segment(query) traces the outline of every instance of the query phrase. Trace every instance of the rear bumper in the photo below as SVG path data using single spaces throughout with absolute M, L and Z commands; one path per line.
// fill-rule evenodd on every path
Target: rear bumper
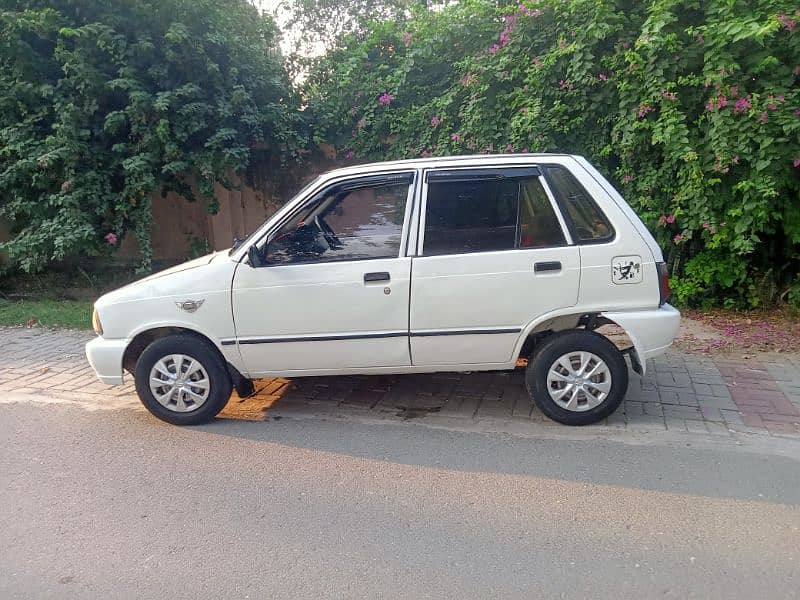
M 657 309 L 640 311 L 603 313 L 603 316 L 616 323 L 624 329 L 633 343 L 644 372 L 646 360 L 662 354 L 668 350 L 677 334 L 680 323 L 680 312 L 669 304 L 665 304 Z
M 128 340 L 107 340 L 101 337 L 97 337 L 87 343 L 85 348 L 87 359 L 100 381 L 108 385 L 123 385 L 123 372 L 122 361 L 125 350 L 128 344 Z

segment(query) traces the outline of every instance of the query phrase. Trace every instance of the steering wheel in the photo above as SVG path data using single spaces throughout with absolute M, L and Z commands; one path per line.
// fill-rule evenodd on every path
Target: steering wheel
M 333 248 L 342 247 L 343 244 L 330 227 L 318 214 L 314 218 L 315 225 L 319 228 L 329 245 Z

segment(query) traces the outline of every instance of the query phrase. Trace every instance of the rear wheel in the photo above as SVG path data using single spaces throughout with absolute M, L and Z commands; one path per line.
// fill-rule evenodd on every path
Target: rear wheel
M 585 425 L 598 422 L 615 411 L 624 397 L 628 384 L 628 369 L 621 352 L 605 337 L 592 332 L 579 330 L 553 335 L 534 354 L 526 370 L 526 385 L 533 400 L 543 413 L 553 420 L 569 425 Z
M 144 406 L 155 416 L 169 423 L 180 425 L 192 425 L 209 421 L 224 408 L 231 394 L 232 384 L 224 362 L 215 348 L 205 340 L 191 335 L 173 335 L 155 340 L 143 352 L 136 363 L 135 380 L 137 393 Z

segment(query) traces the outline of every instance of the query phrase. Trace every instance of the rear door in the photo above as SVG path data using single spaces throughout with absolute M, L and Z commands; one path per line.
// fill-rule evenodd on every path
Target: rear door
M 509 363 L 523 328 L 537 316 L 558 309 L 575 305 L 578 297 L 580 274 L 580 256 L 537 167 L 433 169 L 425 172 L 417 256 L 413 258 L 410 309 L 411 355 L 414 366 Z

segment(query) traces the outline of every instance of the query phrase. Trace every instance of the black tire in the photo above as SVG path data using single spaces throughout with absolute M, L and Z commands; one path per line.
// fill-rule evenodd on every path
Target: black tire
M 154 340 L 140 355 L 135 368 L 135 387 L 140 400 L 153 415 L 166 422 L 177 425 L 194 425 L 210 421 L 222 410 L 229 400 L 232 390 L 232 382 L 224 361 L 217 350 L 207 341 L 194 335 L 176 334 Z M 198 407 L 187 412 L 179 412 L 166 407 L 157 400 L 150 388 L 150 374 L 157 362 L 171 355 L 183 355 L 198 362 L 207 374 L 208 384 L 208 396 Z
M 556 334 L 545 340 L 541 346 L 536 349 L 526 369 L 526 385 L 529 393 L 536 406 L 547 416 L 553 420 L 566 425 L 588 425 L 604 419 L 616 410 L 624 398 L 628 385 L 628 368 L 622 353 L 608 339 L 597 333 L 580 330 Z M 580 351 L 584 351 L 592 353 L 606 364 L 610 375 L 611 385 L 606 397 L 596 406 L 578 412 L 563 407 L 552 398 L 548 386 L 548 374 L 558 359 L 567 354 Z M 586 402 L 586 393 L 577 395 Z

